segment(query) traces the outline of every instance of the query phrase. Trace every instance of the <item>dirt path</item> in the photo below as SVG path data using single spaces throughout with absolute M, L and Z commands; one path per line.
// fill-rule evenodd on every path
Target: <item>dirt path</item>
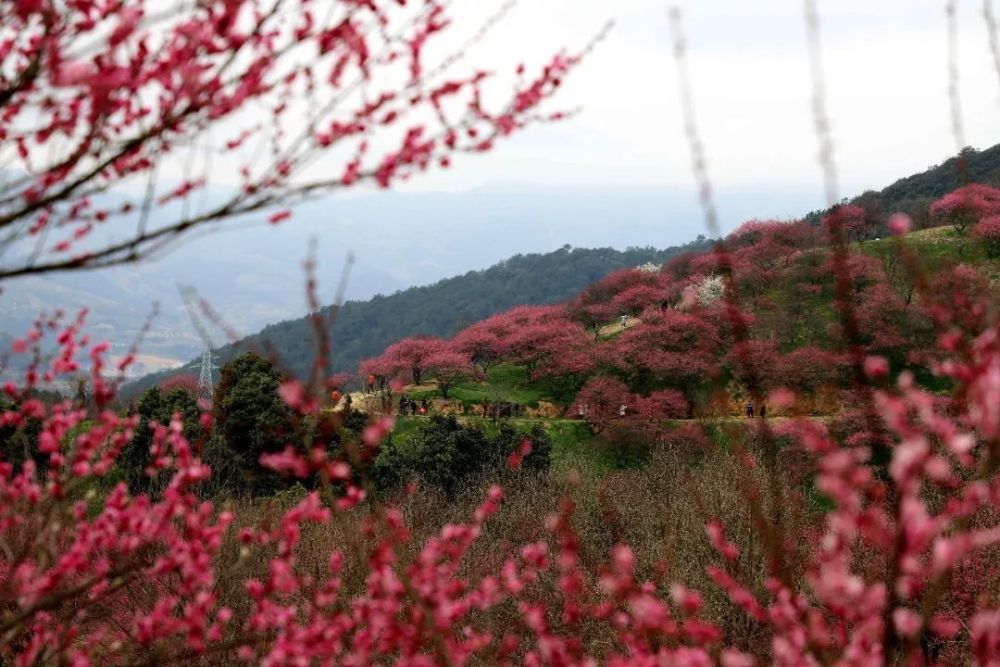
M 623 328 L 619 320 L 601 327 L 598 331 L 598 337 L 609 337 L 624 330 L 636 326 L 641 323 L 641 319 L 629 316 Z

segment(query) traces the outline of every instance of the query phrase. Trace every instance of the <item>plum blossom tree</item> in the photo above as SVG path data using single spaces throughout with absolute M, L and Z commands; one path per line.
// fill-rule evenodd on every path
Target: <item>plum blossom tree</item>
M 622 381 L 612 377 L 599 376 L 590 379 L 578 393 L 571 409 L 574 416 L 578 416 L 586 421 L 593 433 L 597 434 L 602 432 L 614 420 L 620 418 L 620 406 L 629 403 L 631 396 L 628 388 Z
M 753 394 L 758 395 L 762 392 L 771 390 L 775 385 L 774 375 L 781 356 L 778 351 L 776 343 L 771 340 L 746 340 L 735 343 L 729 351 L 726 358 L 726 364 L 736 379 L 742 383 Z
M 599 281 L 593 288 L 599 291 L 603 290 L 612 298 L 630 289 L 641 286 L 656 288 L 662 284 L 662 279 L 659 271 L 655 272 L 637 268 L 629 268 L 615 271 Z
M 803 346 L 781 355 L 773 371 L 775 385 L 793 390 L 798 393 L 811 394 L 824 385 L 837 386 L 845 369 L 843 356 L 812 346 Z
M 480 365 L 492 366 L 501 361 L 507 361 L 527 365 L 531 372 L 542 362 L 551 358 L 560 348 L 559 341 L 578 333 L 579 328 L 567 319 L 567 311 L 563 305 L 544 306 L 520 306 L 492 316 L 469 327 L 458 334 L 452 342 L 457 348 L 468 353 Z M 547 340 L 546 335 L 555 336 L 554 340 Z
M 952 224 L 957 231 L 964 232 L 966 228 L 977 223 L 981 218 L 1000 214 L 1000 189 L 982 184 L 974 183 L 959 188 L 938 199 L 931 205 L 930 210 L 932 217 Z
M 836 207 L 833 214 L 824 217 L 824 224 L 827 228 L 828 233 L 831 233 L 830 226 L 835 218 L 839 224 L 846 241 L 855 241 L 862 242 L 867 238 L 872 229 L 871 220 L 864 208 L 860 206 L 851 204 L 844 204 Z
M 581 324 L 588 330 L 592 332 L 595 340 L 598 338 L 601 329 L 614 319 L 618 313 L 616 308 L 610 299 L 610 293 L 602 293 L 588 287 L 567 305 L 567 313 L 570 319 Z
M 913 347 L 920 347 L 919 343 L 927 339 L 925 334 L 929 334 L 930 322 L 922 310 L 912 305 L 908 306 L 899 295 L 884 283 L 878 283 L 863 291 L 857 307 L 859 331 L 866 346 L 869 351 L 898 359 L 902 358 L 906 350 Z
M 537 368 L 547 360 L 552 352 L 560 350 L 562 346 L 552 341 L 563 336 L 563 327 L 558 320 L 542 320 L 524 324 L 509 333 L 505 342 L 508 359 L 513 363 L 525 366 L 528 371 L 529 375 L 533 375 Z
M 491 318 L 467 327 L 454 336 L 451 342 L 452 347 L 468 356 L 484 373 L 502 362 L 504 357 L 504 345 L 501 330 L 494 326 L 495 321 Z
M 381 390 L 385 390 L 394 377 L 397 370 L 384 356 L 366 359 L 359 362 L 358 373 L 363 385 L 367 388 L 369 379 L 374 378 L 374 388 Z
M 683 393 L 676 390 L 661 390 L 652 392 L 646 396 L 635 396 L 630 399 L 628 415 L 635 419 L 651 420 L 680 419 L 689 417 L 689 403 Z
M 645 285 L 637 285 L 626 289 L 616 294 L 613 303 L 616 310 L 620 313 L 635 317 L 639 315 L 647 308 L 651 306 L 658 306 L 665 301 L 665 293 L 661 286 Z
M 642 325 L 625 331 L 609 344 L 610 350 L 609 364 L 629 378 L 629 384 L 635 389 L 646 389 L 660 387 L 689 388 L 708 379 L 714 371 L 714 356 L 718 348 L 719 339 L 717 330 L 712 324 L 695 315 L 674 310 L 668 310 L 647 319 Z
M 430 354 L 424 361 L 426 372 L 435 378 L 443 398 L 447 399 L 450 389 L 457 383 L 463 380 L 477 376 L 476 369 L 468 355 L 453 349 L 444 348 Z
M 820 245 L 820 235 L 815 227 L 802 221 L 791 222 L 778 220 L 764 220 L 754 219 L 743 223 L 727 237 L 728 242 L 737 247 L 744 246 L 753 246 L 763 243 L 770 243 L 788 248 L 806 249 Z
M 845 258 L 845 270 L 850 287 L 855 294 L 860 294 L 864 289 L 877 284 L 884 284 L 885 275 L 883 267 L 878 260 L 868 255 L 852 253 Z M 833 275 L 834 263 L 833 257 L 828 257 L 824 268 L 828 276 Z
M 536 378 L 555 375 L 574 375 L 588 372 L 593 366 L 591 356 L 587 353 L 591 346 L 591 340 L 581 325 L 564 317 L 550 317 L 526 323 L 511 332 L 506 341 L 507 354 L 511 362 L 526 366 L 530 377 Z
M 694 289 L 699 307 L 708 307 L 717 304 L 723 299 L 725 286 L 723 277 L 717 274 L 713 274 L 705 277 L 694 284 Z
M 435 355 L 447 351 L 449 347 L 447 341 L 439 338 L 418 336 L 403 339 L 387 348 L 383 355 L 392 376 L 408 376 L 416 384 L 421 384 L 425 372 L 428 368 L 428 360 Z
M 975 334 L 987 328 L 994 314 L 994 291 L 990 280 L 984 273 L 969 265 L 961 264 L 941 270 L 931 279 L 925 283 L 920 305 L 939 326 L 963 331 L 969 334 Z
M 256 215 L 278 224 L 292 215 L 287 207 L 305 199 L 367 183 L 384 188 L 436 166 L 446 169 L 457 154 L 482 152 L 531 123 L 559 119 L 563 114 L 541 108 L 580 58 L 562 52 L 537 69 L 519 65 L 508 86 L 499 75 L 465 64 L 462 48 L 449 53 L 441 38 L 453 25 L 445 3 L 335 0 L 324 5 L 310 0 L 238 0 L 192 4 L 138 0 L 122 3 L 14 1 L 0 6 L 0 138 L 7 177 L 0 186 L 0 246 L 6 249 L 0 277 L 114 265 L 157 251 L 195 229 Z M 198 196 L 219 164 L 228 163 L 240 182 L 231 192 Z M 177 181 L 162 175 L 176 164 L 185 165 Z

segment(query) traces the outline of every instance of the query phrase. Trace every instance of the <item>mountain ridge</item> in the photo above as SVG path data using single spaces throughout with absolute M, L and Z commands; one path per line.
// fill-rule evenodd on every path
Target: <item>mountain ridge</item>
M 526 303 L 541 305 L 563 301 L 587 285 L 617 269 L 634 267 L 650 262 L 661 264 L 675 255 L 707 249 L 711 243 L 702 236 L 688 244 L 662 249 L 649 247 L 618 250 L 611 248 L 574 248 L 568 245 L 548 253 L 520 253 L 486 268 L 442 279 L 430 285 L 416 286 L 364 300 L 349 300 L 340 306 L 333 324 L 328 331 L 334 347 L 330 362 L 334 371 L 351 372 L 362 358 L 377 354 L 397 339 L 416 334 L 447 336 L 468 324 L 505 309 Z M 249 336 L 218 348 L 218 356 L 223 363 L 242 350 L 255 347 L 276 350 L 286 371 L 302 376 L 308 372 L 314 350 L 314 335 L 308 317 L 274 323 Z M 122 393 L 126 398 L 173 375 L 194 372 L 200 360 L 194 359 L 180 368 L 148 375 L 126 385 Z M 326 306 L 319 311 L 326 318 L 333 306 Z

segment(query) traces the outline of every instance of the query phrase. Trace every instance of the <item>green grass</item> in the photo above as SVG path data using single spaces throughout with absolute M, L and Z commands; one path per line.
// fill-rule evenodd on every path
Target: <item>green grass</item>
M 457 384 L 449 392 L 449 399 L 460 401 L 468 407 L 474 404 L 480 404 L 488 400 L 492 402 L 499 401 L 516 402 L 526 406 L 537 407 L 540 400 L 552 400 L 542 385 L 530 383 L 525 367 L 510 365 L 502 365 L 489 370 L 486 381 L 469 381 Z M 425 398 L 441 398 L 440 390 L 407 391 L 408 395 L 418 400 Z
M 1000 265 L 987 257 L 983 245 L 971 237 L 971 227 L 961 234 L 950 226 L 944 226 L 921 230 L 908 234 L 904 239 L 905 244 L 917 254 L 923 269 L 931 275 L 944 268 L 958 264 L 968 264 L 974 266 L 995 282 L 1000 275 Z M 894 252 L 895 239 L 886 238 L 875 241 L 868 241 L 863 246 L 863 251 L 883 259 Z
M 393 441 L 405 442 L 410 440 L 413 435 L 415 435 L 421 424 L 425 422 L 424 418 L 398 416 L 395 421 L 395 425 L 393 429 L 392 437 Z

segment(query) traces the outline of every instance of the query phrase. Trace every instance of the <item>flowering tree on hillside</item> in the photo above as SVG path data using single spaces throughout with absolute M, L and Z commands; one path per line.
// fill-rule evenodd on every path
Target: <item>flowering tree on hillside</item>
M 905 351 L 921 341 L 928 341 L 928 335 L 931 331 L 931 324 L 924 310 L 914 305 L 907 305 L 899 295 L 884 283 L 878 283 L 861 292 L 857 310 L 859 331 L 868 351 L 878 353 L 896 359 L 900 358 Z
M 824 385 L 837 386 L 845 372 L 843 356 L 811 346 L 803 346 L 781 355 L 773 372 L 776 385 L 792 390 L 800 394 L 809 395 Z
M 689 416 L 689 403 L 682 392 L 674 390 L 659 390 L 644 396 L 636 396 L 632 398 L 628 407 L 628 416 L 644 420 L 682 419 Z
M 429 367 L 428 362 L 433 356 L 448 350 L 449 346 L 447 342 L 439 338 L 418 336 L 403 339 L 387 348 L 383 355 L 384 359 L 393 376 L 409 376 L 415 384 L 421 384 L 425 372 Z
M 386 389 L 388 385 L 394 378 L 397 368 L 383 356 L 365 359 L 359 363 L 358 374 L 364 387 L 369 389 L 369 381 L 374 380 L 372 388 L 376 388 L 380 390 Z
M 694 292 L 699 306 L 704 307 L 708 307 L 717 304 L 723 299 L 725 286 L 723 276 L 714 274 L 700 280 L 693 285 Z
M 495 321 L 491 318 L 472 325 L 461 331 L 453 337 L 451 344 L 454 348 L 464 353 L 485 373 L 491 368 L 502 362 L 504 357 L 504 344 L 501 333 L 495 325 Z
M 989 277 L 979 270 L 966 264 L 960 264 L 942 270 L 925 283 L 920 305 L 930 318 L 941 326 L 949 326 L 962 331 L 968 335 L 974 335 L 988 327 L 995 310 L 995 291 Z
M 967 227 L 975 224 L 982 218 L 995 215 L 1000 215 L 1000 189 L 981 184 L 974 183 L 959 188 L 942 197 L 933 203 L 930 208 L 931 215 L 936 218 L 952 224 L 957 231 L 964 232 Z
M 447 399 L 449 390 L 458 382 L 477 376 L 476 369 L 468 355 L 453 349 L 444 348 L 431 354 L 424 360 L 426 372 L 433 376 L 436 381 L 443 398 Z
M 600 376 L 591 379 L 587 382 L 577 395 L 572 408 L 572 416 L 576 416 L 586 421 L 593 433 L 600 433 L 614 420 L 620 418 L 620 407 L 629 403 L 631 396 L 627 386 L 620 380 L 612 377 Z
M 642 326 L 635 327 L 624 332 L 608 344 L 610 351 L 610 362 L 614 368 L 630 378 L 630 385 L 635 389 L 651 388 L 661 386 L 684 388 L 706 381 L 714 371 L 714 355 L 718 348 L 719 338 L 715 327 L 698 316 L 674 310 L 667 310 L 644 322 Z
M 647 308 L 651 306 L 658 307 L 667 301 L 665 290 L 661 286 L 638 285 L 624 290 L 616 295 L 612 303 L 618 312 L 635 317 L 639 315 Z
M 581 324 L 588 330 L 592 332 L 595 340 L 598 338 L 600 330 L 609 323 L 613 321 L 618 312 L 615 306 L 610 300 L 610 296 L 587 288 L 567 305 L 567 313 L 570 319 Z
M 592 289 L 599 293 L 603 291 L 612 299 L 616 296 L 630 289 L 641 286 L 656 288 L 661 286 L 662 282 L 660 272 L 654 272 L 636 268 L 628 268 L 614 271 L 596 283 Z
M 726 364 L 734 376 L 738 380 L 749 390 L 752 395 L 760 395 L 759 392 L 772 390 L 775 385 L 775 373 L 781 356 L 778 351 L 776 343 L 770 340 L 746 340 L 736 343 L 728 352 L 726 358 Z
M 816 227 L 803 221 L 764 220 L 754 219 L 743 223 L 727 236 L 727 240 L 735 246 L 753 246 L 765 243 L 771 243 L 788 248 L 805 249 L 821 245 L 821 235 Z
M 856 241 L 861 242 L 866 239 L 870 231 L 870 225 L 871 221 L 863 207 L 851 204 L 845 204 L 835 207 L 835 213 L 824 217 L 824 223 L 827 227 L 827 232 L 831 233 L 829 227 L 832 220 L 836 219 L 844 236 L 847 241 Z
M 563 317 L 542 319 L 523 324 L 509 334 L 506 345 L 508 357 L 512 362 L 525 366 L 531 378 L 556 375 L 575 375 L 585 373 L 593 368 L 592 358 L 587 354 L 592 342 L 581 325 Z

